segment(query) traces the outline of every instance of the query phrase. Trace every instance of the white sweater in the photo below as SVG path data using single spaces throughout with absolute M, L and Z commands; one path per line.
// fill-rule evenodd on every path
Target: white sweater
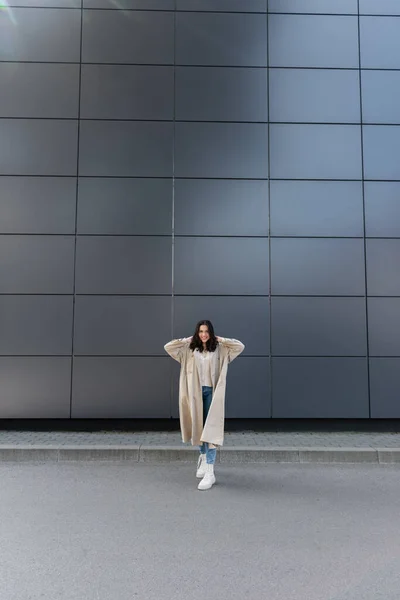
M 215 354 L 208 351 L 199 352 L 197 348 L 194 353 L 195 357 L 196 364 L 199 375 L 201 385 L 204 386 L 213 387 L 212 378 L 212 354 Z

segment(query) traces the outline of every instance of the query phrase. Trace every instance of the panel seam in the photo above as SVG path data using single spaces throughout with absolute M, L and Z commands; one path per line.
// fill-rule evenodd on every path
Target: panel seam
M 370 377 L 370 359 L 369 336 L 368 300 L 368 285 L 367 262 L 367 249 L 366 226 L 365 193 L 365 178 L 364 155 L 363 124 L 363 109 L 362 86 L 361 52 L 361 32 L 360 9 L 360 0 L 357 0 L 358 10 L 358 50 L 359 72 L 359 88 L 360 110 L 360 130 L 361 152 L 361 170 L 362 178 L 361 182 L 362 190 L 363 221 L 364 245 L 364 267 L 365 289 L 365 316 L 366 338 L 367 377 L 368 406 L 369 418 L 371 418 L 371 400 Z
M 76 175 L 75 218 L 74 243 L 73 285 L 73 294 L 72 317 L 71 346 L 71 362 L 70 385 L 70 397 L 69 418 L 72 418 L 73 383 L 74 365 L 74 349 L 76 301 L 76 266 L 77 262 L 76 258 L 77 252 L 77 237 L 78 207 L 79 185 L 79 171 L 80 149 L 80 126 L 81 104 L 82 67 L 83 30 L 83 0 L 81 0 L 80 13 L 81 13 L 80 34 L 80 49 L 79 72 L 78 95 L 78 105 L 77 138 L 77 152 Z
M 175 144 L 176 103 L 176 35 L 177 25 L 176 21 L 177 9 L 177 0 L 174 0 L 174 17 L 173 32 L 174 36 L 173 49 L 174 54 L 173 69 L 173 112 L 172 149 L 172 196 L 171 200 L 172 204 L 171 225 L 171 331 L 171 339 L 173 339 L 175 312 L 175 302 L 174 298 L 175 290 Z M 170 419 L 173 418 L 174 381 L 174 373 L 171 361 L 170 370 L 171 375 L 170 384 L 170 394 L 169 411 Z
M 267 106 L 267 117 L 268 129 L 267 133 L 268 173 L 268 182 L 267 186 L 268 192 L 268 273 L 268 297 L 269 319 L 269 390 L 270 418 L 273 419 L 274 414 L 273 391 L 272 347 L 272 287 L 271 242 L 271 155 L 270 132 L 270 64 L 270 50 L 269 21 L 269 0 L 266 0 L 266 24 L 267 46 Z

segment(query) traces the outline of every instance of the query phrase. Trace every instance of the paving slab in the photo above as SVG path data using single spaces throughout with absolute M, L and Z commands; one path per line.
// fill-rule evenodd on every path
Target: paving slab
M 90 432 L 52 431 L 0 430 L 0 461 L 101 461 L 168 462 L 191 462 L 197 458 L 197 448 L 183 443 L 179 432 L 131 431 L 98 431 Z M 300 463 L 312 462 L 321 463 L 377 463 L 400 464 L 400 433 L 390 432 L 320 432 L 316 431 L 288 432 L 263 432 L 247 430 L 226 433 L 224 445 L 217 453 L 217 462 L 226 463 Z

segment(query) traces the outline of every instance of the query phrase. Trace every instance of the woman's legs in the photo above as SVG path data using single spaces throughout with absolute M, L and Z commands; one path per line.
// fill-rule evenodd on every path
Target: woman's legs
M 203 477 L 205 473 L 205 465 L 213 458 L 213 453 L 210 454 L 209 443 L 204 442 L 199 446 L 200 454 L 197 469 L 197 477 Z M 203 410 L 203 427 L 204 425 L 211 405 L 212 399 L 213 390 L 211 387 L 203 386 L 202 388 Z M 214 461 L 215 463 L 215 456 Z
M 205 490 L 210 489 L 215 482 L 214 467 L 216 456 L 216 447 L 212 444 L 204 442 L 201 447 L 201 453 L 205 447 L 206 459 L 204 463 L 204 455 L 202 456 L 203 460 L 202 465 L 201 472 L 204 476 L 198 486 L 198 490 Z M 211 405 L 213 393 L 213 389 L 210 387 L 202 387 L 203 397 L 203 425 L 204 425 Z
M 203 409 L 203 424 L 204 426 L 212 401 L 213 391 L 213 387 L 204 386 L 202 387 Z
M 210 448 L 210 444 L 206 444 L 207 447 L 206 452 L 206 463 L 209 464 L 215 464 L 216 456 L 216 447 Z
M 199 445 L 200 453 L 204 459 L 205 456 L 207 464 L 215 464 L 216 454 L 216 447 L 210 447 L 213 446 L 209 444 L 205 442 L 200 446 Z
M 202 387 L 203 411 L 203 426 L 204 426 L 211 404 L 212 400 L 213 388 L 206 386 Z M 203 442 L 200 446 L 200 454 L 207 454 L 208 446 L 207 442 Z
M 212 401 L 213 391 L 214 390 L 210 387 L 203 386 L 202 390 L 203 396 L 203 424 L 204 426 Z M 211 444 L 205 442 L 201 445 L 205 448 L 201 453 L 206 453 L 206 460 L 207 464 L 214 464 L 216 457 L 216 448 Z

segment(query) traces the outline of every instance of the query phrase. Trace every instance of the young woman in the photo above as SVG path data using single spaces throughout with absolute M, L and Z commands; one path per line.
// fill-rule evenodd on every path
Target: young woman
M 179 403 L 180 423 L 183 442 L 189 442 L 200 447 L 200 454 L 198 462 L 196 476 L 201 479 L 198 490 L 209 490 L 215 482 L 214 468 L 217 447 L 223 445 L 224 429 L 224 414 L 226 379 L 228 364 L 238 356 L 244 349 L 244 345 L 237 340 L 215 336 L 212 323 L 205 319 L 197 324 L 193 337 L 174 340 L 168 343 L 164 347 L 167 353 L 181 364 L 179 391 Z

